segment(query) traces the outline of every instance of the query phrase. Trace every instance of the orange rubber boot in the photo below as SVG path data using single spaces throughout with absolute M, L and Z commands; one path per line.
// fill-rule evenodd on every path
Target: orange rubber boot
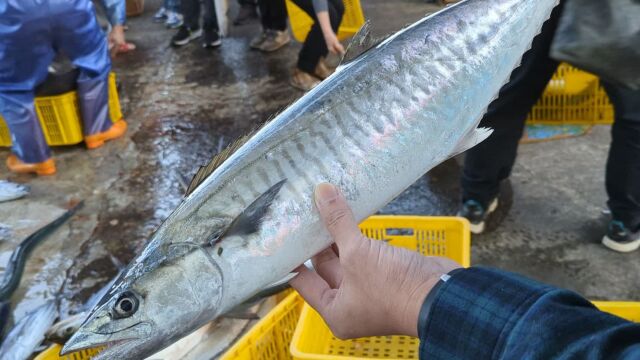
M 35 173 L 40 176 L 45 175 L 52 175 L 56 173 L 56 169 L 54 161 L 51 158 L 43 162 L 37 163 L 26 163 L 21 160 L 15 155 L 11 154 L 7 159 L 6 164 L 10 171 L 23 174 L 26 173 Z
M 121 119 L 112 125 L 112 127 L 106 131 L 99 133 L 91 135 L 85 137 L 85 143 L 88 149 L 95 149 L 100 147 L 104 145 L 105 141 L 113 140 L 122 136 L 126 133 L 127 128 L 127 124 L 125 120 Z

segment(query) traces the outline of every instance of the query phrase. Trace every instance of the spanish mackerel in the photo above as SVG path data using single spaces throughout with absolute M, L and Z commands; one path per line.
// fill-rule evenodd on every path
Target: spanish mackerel
M 329 78 L 289 107 L 241 145 L 226 150 L 199 171 L 185 199 L 152 236 L 146 247 L 124 272 L 64 348 L 64 352 L 107 344 L 99 359 L 139 359 L 163 348 L 231 309 L 269 285 L 284 277 L 310 257 L 331 244 L 331 238 L 320 222 L 313 200 L 313 190 L 317 183 L 330 182 L 339 186 L 348 200 L 358 221 L 364 219 L 386 204 L 433 167 L 485 139 L 492 131 L 477 128 L 479 121 L 548 18 L 558 0 L 466 0 L 425 18 L 386 39 L 350 62 L 344 64 Z M 366 28 L 354 38 L 354 44 L 367 44 Z

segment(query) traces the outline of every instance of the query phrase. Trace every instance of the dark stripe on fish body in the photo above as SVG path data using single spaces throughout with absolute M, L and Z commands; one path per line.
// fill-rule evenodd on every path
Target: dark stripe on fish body
M 272 182 L 268 175 L 268 174 L 263 168 L 258 165 L 257 172 L 261 179 L 267 187 L 272 185 Z
M 320 130 L 316 132 L 320 135 L 316 139 L 320 139 L 325 146 L 324 150 L 328 150 L 329 154 L 336 160 L 342 169 L 347 168 L 348 164 L 340 157 L 340 153 L 338 151 L 332 143 L 326 134 Z M 322 154 L 321 156 L 326 159 L 326 154 Z
M 329 174 L 328 169 L 324 165 L 323 161 L 318 158 L 312 153 L 306 151 L 305 146 L 301 142 L 297 142 L 296 145 L 298 150 L 303 158 L 319 168 L 320 172 L 324 175 Z M 314 144 L 316 140 L 314 139 L 310 139 L 312 144 Z M 315 186 L 315 184 L 311 184 L 309 185 Z
M 248 178 L 245 183 L 246 188 L 247 187 L 251 194 L 254 198 L 262 194 L 262 193 L 257 191 L 255 187 L 251 178 Z
M 307 185 L 311 185 L 314 183 L 313 182 L 306 172 L 301 169 L 295 162 L 290 154 L 286 148 L 283 149 L 283 154 L 284 158 L 288 161 L 290 168 L 294 171 L 297 176 L 304 179 Z
M 340 155 L 339 154 L 337 150 L 329 138 L 322 130 L 318 131 L 319 137 L 322 140 L 330 154 L 331 155 L 336 158 Z
M 351 141 L 358 150 L 362 151 L 366 151 L 366 146 L 361 143 L 359 138 L 354 134 L 351 133 L 348 128 L 346 122 L 339 114 L 334 114 L 337 121 L 336 122 L 343 135 L 346 139 Z
M 276 158 L 273 162 L 273 165 L 277 173 L 278 177 L 283 179 L 287 178 L 287 177 L 279 161 L 280 160 Z

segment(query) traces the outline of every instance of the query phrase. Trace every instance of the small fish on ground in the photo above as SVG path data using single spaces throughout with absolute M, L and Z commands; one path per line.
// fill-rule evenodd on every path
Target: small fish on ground
M 15 183 L 4 180 L 0 180 L 0 203 L 14 200 L 19 199 L 29 194 L 30 190 L 30 186 Z
M 2 279 L 0 279 L 0 301 L 8 301 L 15 290 L 18 286 L 28 257 L 33 249 L 39 244 L 51 233 L 65 222 L 83 205 L 82 201 L 75 204 L 72 208 L 50 223 L 41 228 L 21 242 L 13 252 L 7 265 Z
M 41 344 L 45 337 L 45 333 L 50 327 L 58 315 L 56 305 L 54 301 L 49 301 L 21 319 L 8 334 L 0 347 L 0 360 L 23 360 L 30 359 L 33 353 Z

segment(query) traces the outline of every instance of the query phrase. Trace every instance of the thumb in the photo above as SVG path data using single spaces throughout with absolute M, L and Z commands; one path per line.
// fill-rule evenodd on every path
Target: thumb
M 346 247 L 356 245 L 353 240 L 362 238 L 362 236 L 352 212 L 346 200 L 340 191 L 334 185 L 326 183 L 322 183 L 316 187 L 315 194 L 316 205 L 319 211 L 321 219 L 340 250 L 344 250 Z

